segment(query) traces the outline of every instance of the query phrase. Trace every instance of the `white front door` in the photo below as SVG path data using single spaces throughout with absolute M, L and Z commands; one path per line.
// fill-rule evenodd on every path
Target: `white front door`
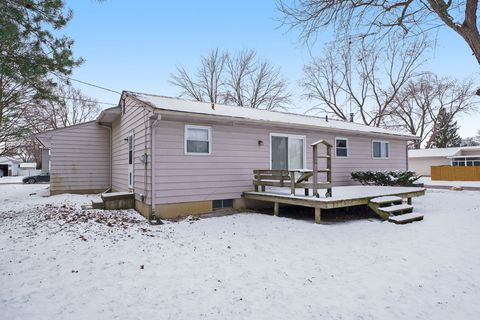
M 132 131 L 128 137 L 128 185 L 129 191 L 131 191 L 130 189 L 133 189 L 134 183 L 134 135 Z

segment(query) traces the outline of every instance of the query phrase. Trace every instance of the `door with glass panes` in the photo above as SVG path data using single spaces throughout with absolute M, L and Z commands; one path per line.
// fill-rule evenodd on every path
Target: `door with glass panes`
M 303 136 L 291 135 L 271 134 L 270 143 L 271 164 L 270 162 L 271 169 L 293 170 L 304 169 L 305 167 L 305 137 Z

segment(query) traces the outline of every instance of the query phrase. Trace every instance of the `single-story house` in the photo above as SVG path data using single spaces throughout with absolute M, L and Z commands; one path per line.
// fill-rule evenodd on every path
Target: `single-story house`
M 436 148 L 437 149 L 413 149 L 408 151 L 409 169 L 416 172 L 418 175 L 431 176 L 431 166 L 480 166 L 480 146 L 470 146 L 468 147 Z
M 335 146 L 332 162 L 333 182 L 335 186 L 352 184 L 350 173 L 356 170 L 404 170 L 408 169 L 407 142 L 417 137 L 385 129 L 365 126 L 352 122 L 332 120 L 318 117 L 191 101 L 155 95 L 123 91 L 118 106 L 103 110 L 96 120 L 40 134 L 36 137 L 50 152 L 51 193 L 96 193 L 108 190 L 130 192 L 134 193 L 137 210 L 148 217 L 153 214 L 162 218 L 170 218 L 184 215 L 205 213 L 217 208 L 228 207 L 243 208 L 246 204 L 241 193 L 252 189 L 253 169 L 299 169 L 312 167 L 312 152 L 310 144 L 322 138 Z
M 0 177 L 5 176 L 17 176 L 18 174 L 19 165 L 21 161 L 12 157 L 0 157 Z

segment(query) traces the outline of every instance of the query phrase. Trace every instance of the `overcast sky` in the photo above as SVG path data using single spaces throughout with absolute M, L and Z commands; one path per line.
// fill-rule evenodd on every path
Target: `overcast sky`
M 87 61 L 75 71 L 73 77 L 118 91 L 127 90 L 173 96 L 178 96 L 178 89 L 168 83 L 169 75 L 178 64 L 193 70 L 201 55 L 206 55 L 213 47 L 233 51 L 254 48 L 261 57 L 282 68 L 282 73 L 288 80 L 293 91 L 299 93 L 294 97 L 291 111 L 303 112 L 310 104 L 301 99 L 297 84 L 303 65 L 309 62 L 311 53 L 320 54 L 323 43 L 332 39 L 330 33 L 321 34 L 312 52 L 298 42 L 297 34 L 280 27 L 274 0 L 240 0 L 236 1 L 214 0 L 192 1 L 180 0 L 173 1 L 139 0 L 132 1 L 110 0 L 99 2 L 91 0 L 69 0 L 66 5 L 74 11 L 74 18 L 65 30 L 66 34 L 75 40 L 74 53 Z M 443 28 L 439 32 L 438 45 L 424 68 L 445 76 L 480 78 L 479 67 L 467 46 L 456 34 Z M 459 119 L 462 137 L 473 136 L 480 127 L 480 112 Z M 119 96 L 110 92 L 75 83 L 73 83 L 88 95 L 103 102 L 117 103 Z

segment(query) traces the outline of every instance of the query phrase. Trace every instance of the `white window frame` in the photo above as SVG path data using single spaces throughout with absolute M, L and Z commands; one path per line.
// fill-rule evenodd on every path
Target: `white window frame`
M 272 169 L 272 137 L 276 136 L 279 137 L 285 137 L 289 139 L 291 138 L 296 139 L 303 139 L 303 168 L 299 169 L 292 169 L 295 170 L 304 170 L 307 168 L 306 161 L 307 156 L 306 151 L 306 136 L 302 135 L 298 135 L 279 133 L 270 133 L 269 138 L 269 167 L 271 171 Z M 289 166 L 288 170 L 292 170 Z M 290 166 L 290 162 L 289 165 Z
M 187 155 L 207 156 L 212 154 L 212 136 L 211 131 L 212 133 L 212 129 L 210 126 L 190 125 L 185 125 L 184 134 L 184 154 Z M 209 144 L 208 153 L 204 153 L 188 152 L 187 149 L 187 137 L 188 129 L 199 129 L 208 130 L 208 140 Z
M 385 140 L 372 140 L 371 147 L 371 151 L 372 159 L 379 160 L 389 159 L 390 158 L 391 150 L 390 146 L 390 142 Z M 374 154 L 374 148 L 373 146 L 375 142 L 381 143 L 385 143 L 388 144 L 388 156 L 386 157 L 375 157 Z M 381 151 L 381 148 L 380 149 Z
M 338 158 L 348 158 L 350 154 L 349 149 L 349 143 L 348 138 L 342 137 L 335 137 L 335 147 L 334 145 L 335 151 L 335 157 Z M 337 153 L 337 140 L 345 140 L 346 142 L 346 146 L 345 148 L 347 152 L 347 156 L 338 156 Z

